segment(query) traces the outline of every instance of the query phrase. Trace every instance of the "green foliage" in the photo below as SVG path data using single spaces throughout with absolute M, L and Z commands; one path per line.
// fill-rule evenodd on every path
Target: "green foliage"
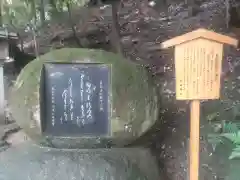
M 222 126 L 223 130 L 223 133 L 226 133 L 231 134 L 235 136 L 239 135 L 238 134 L 238 130 L 239 131 L 238 127 L 236 123 L 228 122 L 227 124 L 224 120 L 223 123 L 223 128 Z
M 214 151 L 216 150 L 216 148 L 218 145 L 223 143 L 223 139 L 218 135 L 214 134 L 210 134 L 209 136 L 208 134 L 208 142 L 211 144 Z
M 208 135 L 208 142 L 212 145 L 214 152 L 215 150 L 218 145 L 223 143 L 223 139 L 227 139 L 233 143 L 235 147 L 232 150 L 232 152 L 229 158 L 230 159 L 240 158 L 240 123 L 239 123 L 240 105 L 238 104 L 233 104 L 230 109 L 228 107 L 227 111 L 232 114 L 233 120 L 232 120 L 228 122 L 225 120 L 221 120 L 220 113 L 219 112 L 215 112 L 211 114 L 210 114 L 206 117 L 207 119 L 211 124 L 212 130 L 214 133 Z
M 212 164 L 216 164 L 213 171 L 220 172 L 224 171 L 223 174 L 227 173 L 224 179 L 229 180 L 236 180 L 240 179 L 239 177 L 240 159 L 240 100 L 240 79 L 239 68 L 238 71 L 233 72 L 222 82 L 221 91 L 221 100 L 212 100 L 205 103 L 202 109 L 204 120 L 208 121 L 210 126 L 210 130 L 205 128 L 204 131 L 208 133 L 208 142 L 212 145 L 214 152 L 212 159 L 214 162 L 216 158 L 218 160 Z
M 47 2 L 40 0 L 12 0 L 12 3 L 8 3 L 8 1 L 6 0 L 3 3 L 3 17 L 2 15 L 3 20 L 3 24 L 15 29 L 23 29 L 25 30 L 30 28 L 28 27 L 35 27 L 42 25 L 42 21 L 46 19 L 51 19 L 52 17 L 57 18 L 60 12 L 68 11 L 70 6 L 79 7 L 83 6 L 91 0 L 50 0 Z
M 20 0 L 18 3 L 10 4 L 5 3 L 3 7 L 3 23 L 9 26 L 14 26 L 14 28 L 19 27 L 17 28 L 22 28 L 27 26 L 31 21 L 32 23 L 32 18 L 31 14 L 32 14 L 31 6 L 28 5 L 30 4 L 22 3 Z
M 219 115 L 219 113 L 217 112 L 213 112 L 215 113 L 210 114 L 207 116 L 207 120 L 210 121 L 216 120 L 216 119 Z
M 238 158 L 240 157 L 240 145 L 237 145 L 233 150 L 229 158 L 229 159 L 233 159 Z

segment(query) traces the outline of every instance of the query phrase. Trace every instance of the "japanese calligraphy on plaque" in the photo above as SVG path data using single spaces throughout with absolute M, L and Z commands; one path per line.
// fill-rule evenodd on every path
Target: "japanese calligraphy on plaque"
M 83 135 L 92 136 L 104 136 L 108 135 L 110 131 L 109 110 L 109 102 L 110 76 L 110 66 L 105 64 L 82 64 L 78 63 L 74 64 L 63 64 L 57 63 L 51 64 L 44 64 L 42 71 L 41 84 L 40 92 L 42 101 L 41 104 L 41 108 L 42 132 L 48 135 L 59 136 L 79 136 Z

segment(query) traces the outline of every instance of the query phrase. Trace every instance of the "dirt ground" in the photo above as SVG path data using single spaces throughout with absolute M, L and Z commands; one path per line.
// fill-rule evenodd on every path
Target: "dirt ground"
M 146 146 L 151 148 L 159 162 L 160 171 L 161 171 L 167 176 L 164 178 L 171 180 L 184 180 L 188 179 L 188 161 L 189 153 L 188 155 L 189 143 L 189 105 L 181 102 L 176 102 L 174 97 L 171 92 L 174 91 L 171 83 L 174 79 L 171 72 L 166 72 L 164 76 L 168 81 L 167 85 L 163 88 L 163 92 L 167 92 L 163 98 L 162 102 L 163 108 L 159 118 L 159 122 L 153 129 L 135 144 L 143 144 Z M 223 1 L 208 1 L 201 4 L 201 10 L 193 17 L 187 17 L 187 13 L 181 5 L 175 7 L 178 11 L 175 16 L 182 17 L 182 20 L 178 21 L 178 25 L 173 19 L 168 27 L 164 26 L 165 31 L 171 34 L 170 37 L 172 37 L 187 31 L 201 27 L 209 28 L 225 34 L 230 32 L 226 27 L 224 15 L 225 11 Z M 206 139 L 209 132 L 209 125 L 205 118 L 203 113 L 202 115 L 201 123 L 200 160 L 200 180 L 221 180 L 226 179 L 227 173 L 226 169 L 228 152 L 223 149 L 222 152 L 214 153 L 212 148 Z M 238 51 L 226 48 L 224 52 L 225 52 L 223 67 L 224 72 L 228 71 L 230 66 L 237 61 Z M 161 52 L 161 58 L 170 60 L 174 57 L 166 53 L 174 54 L 171 50 L 165 52 Z M 165 37 L 160 38 L 160 41 L 166 40 Z M 161 85 L 167 81 L 160 81 Z M 230 56 L 231 62 L 228 61 Z M 203 103 L 202 108 L 206 105 Z M 171 29 L 175 26 L 175 30 Z
M 159 166 L 159 171 L 165 175 L 164 179 L 169 180 L 184 180 L 188 179 L 188 164 L 189 134 L 189 110 L 188 105 L 181 104 L 181 112 L 177 112 L 177 110 L 170 106 L 161 118 L 163 121 L 158 123 L 153 129 L 140 139 L 133 145 L 143 145 L 150 148 L 158 160 Z M 218 162 L 216 161 L 214 162 L 212 158 L 212 150 L 211 146 L 207 142 L 206 136 L 208 132 L 204 131 L 205 126 L 209 126 L 206 121 L 202 120 L 201 123 L 200 153 L 200 180 L 219 180 L 223 178 L 217 175 L 214 168 L 217 168 Z M 186 112 L 182 112 L 185 108 Z

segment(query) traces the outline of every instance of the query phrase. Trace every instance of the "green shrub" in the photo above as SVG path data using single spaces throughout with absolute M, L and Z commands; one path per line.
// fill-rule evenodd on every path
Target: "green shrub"
M 230 110 L 233 115 L 234 119 L 228 121 L 220 119 L 221 117 L 217 111 L 217 113 L 215 112 L 207 116 L 207 120 L 210 121 L 213 133 L 208 134 L 208 142 L 212 145 L 214 152 L 219 144 L 223 144 L 223 139 L 227 139 L 233 143 L 234 147 L 229 158 L 230 159 L 240 158 L 240 122 L 238 118 L 239 118 L 240 110 L 240 104 L 237 104 L 233 106 Z

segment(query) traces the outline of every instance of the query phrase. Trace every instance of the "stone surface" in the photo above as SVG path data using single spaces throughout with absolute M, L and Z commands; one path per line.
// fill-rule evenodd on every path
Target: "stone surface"
M 18 77 L 12 91 L 10 92 L 9 99 L 9 103 L 13 117 L 26 132 L 30 138 L 45 145 L 61 148 L 79 148 L 104 147 L 113 145 L 118 146 L 122 146 L 130 143 L 145 132 L 154 124 L 158 117 L 159 101 L 158 90 L 154 83 L 152 77 L 148 75 L 144 67 L 133 63 L 115 54 L 99 50 L 64 48 L 65 49 L 56 50 L 42 56 L 41 56 L 27 65 L 22 71 Z M 110 95 L 112 111 L 111 114 L 111 137 L 107 138 L 77 138 L 73 139 L 69 138 L 56 138 L 45 138 L 41 135 L 40 126 L 39 99 L 39 89 L 40 73 L 43 62 L 55 62 L 65 62 L 106 63 L 112 65 L 112 92 Z
M 12 124 L 8 124 L 2 125 L 0 127 L 0 142 L 1 140 L 4 141 L 8 135 L 9 134 L 10 134 L 19 130 L 20 129 L 19 125 L 15 123 L 10 123 Z
M 110 149 L 88 150 L 63 150 L 39 147 L 30 143 L 24 143 L 15 147 L 11 147 L 0 154 L 0 179 L 9 180 L 29 179 L 34 180 L 50 180 L 54 179 L 63 180 L 122 180 L 161 180 L 157 168 L 155 160 L 147 149 Z
M 21 130 L 20 131 L 13 133 L 9 134 L 6 138 L 5 141 L 12 146 L 17 146 L 17 145 L 25 142 L 30 140 L 24 132 L 25 131 Z
M 5 150 L 5 149 L 9 148 L 9 146 L 21 143 L 24 139 L 21 136 L 20 137 L 18 131 L 19 133 L 20 128 L 16 123 L 13 123 L 9 124 L 1 124 L 0 127 L 0 152 Z M 6 139 L 10 138 L 9 139 L 9 140 Z M 16 133 L 18 134 L 15 134 Z

